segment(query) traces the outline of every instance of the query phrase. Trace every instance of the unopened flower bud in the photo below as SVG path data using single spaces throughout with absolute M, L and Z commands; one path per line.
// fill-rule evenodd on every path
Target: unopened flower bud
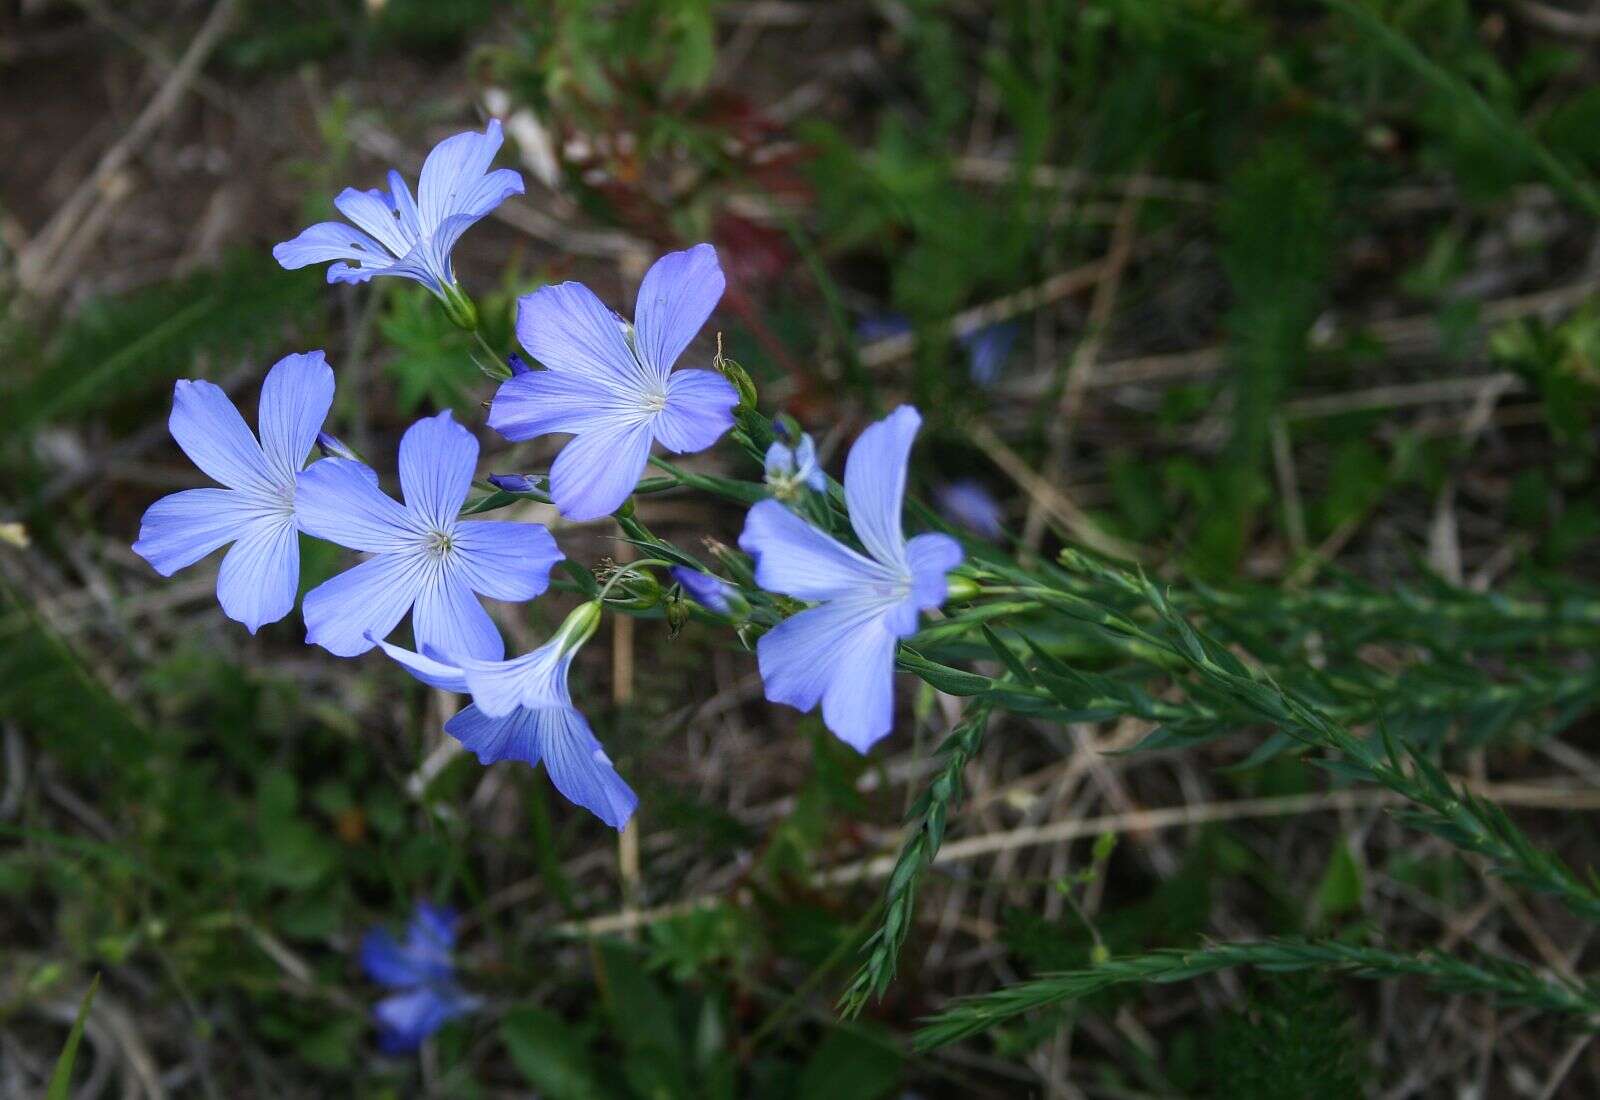
M 346 459 L 361 462 L 359 455 L 351 448 L 336 437 L 324 431 L 319 431 L 316 441 L 318 448 L 325 457 L 333 457 Z
M 947 589 L 946 598 L 947 602 L 965 602 L 976 598 L 980 593 L 980 586 L 972 578 L 961 575 L 949 575 L 947 579 Z
M 511 493 L 528 493 L 537 491 L 537 486 L 534 479 L 525 475 L 511 474 L 492 474 L 487 477 L 487 481 L 498 489 Z

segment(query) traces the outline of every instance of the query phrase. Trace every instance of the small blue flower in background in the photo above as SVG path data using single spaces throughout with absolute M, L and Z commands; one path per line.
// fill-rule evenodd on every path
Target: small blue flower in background
M 709 370 L 671 368 L 708 319 L 724 291 L 725 280 L 712 245 L 703 244 L 661 257 L 648 271 L 640 287 L 634 325 L 629 326 L 586 287 L 573 281 L 545 287 L 519 300 L 516 332 L 521 345 L 548 369 L 517 375 L 501 385 L 492 403 L 488 424 L 507 438 L 518 442 L 550 433 L 573 434 L 550 469 L 550 494 L 561 513 L 572 520 L 596 519 L 614 512 L 630 495 L 646 467 L 652 440 L 679 454 L 707 449 L 731 427 L 738 394 L 728 380 Z
M 959 341 L 967 352 L 969 363 L 969 377 L 977 385 L 984 388 L 991 387 L 997 383 L 1004 364 L 1010 355 L 1018 333 L 1018 326 L 1013 320 L 989 325 L 961 336 Z
M 690 597 L 707 609 L 719 614 L 728 615 L 734 612 L 734 598 L 742 604 L 743 600 L 735 587 L 722 579 L 695 569 L 682 566 L 672 566 L 669 571 L 674 580 L 681 585 Z
M 415 201 L 404 179 L 395 170 L 388 173 L 389 191 L 347 188 L 334 199 L 334 205 L 353 225 L 330 221 L 310 226 L 294 239 L 274 246 L 273 256 L 286 270 L 331 261 L 327 281 L 359 283 L 376 276 L 392 275 L 413 279 L 443 299 L 455 281 L 450 257 L 451 249 L 466 229 L 498 207 L 506 198 L 525 190 L 520 174 L 510 169 L 488 170 L 503 141 L 500 120 L 492 118 L 483 134 L 470 131 L 448 138 L 434 148 L 423 165 Z
M 371 980 L 398 991 L 376 1004 L 373 1015 L 378 1026 L 380 1048 L 388 1054 L 415 1051 L 422 1042 L 450 1020 L 477 1009 L 482 1001 L 463 992 L 455 982 L 453 958 L 455 914 L 449 910 L 419 901 L 402 944 L 384 928 L 373 928 L 364 936 L 359 953 L 362 968 Z
M 972 479 L 963 479 L 937 487 L 934 495 L 941 511 L 948 520 L 986 538 L 997 539 L 1004 535 L 1002 507 L 981 483 Z
M 222 561 L 216 592 L 224 612 L 254 633 L 263 625 L 281 619 L 292 609 L 298 589 L 300 560 L 296 516 L 296 477 L 316 441 L 334 396 L 334 376 L 321 351 L 286 356 L 269 371 L 262 386 L 259 410 L 259 442 L 224 391 L 208 381 L 181 380 L 176 383 L 169 428 L 178 445 L 202 471 L 227 488 L 195 488 L 162 497 L 145 512 L 134 551 L 165 577 L 193 564 L 224 545 L 234 544 Z
M 471 695 L 474 702 L 449 720 L 444 728 L 487 765 L 504 760 L 519 760 L 535 766 L 542 760 L 554 785 L 570 802 L 588 809 L 608 825 L 621 830 L 637 807 L 638 797 L 617 772 L 582 714 L 572 704 L 567 681 L 573 657 L 599 624 L 600 604 L 591 601 L 577 608 L 544 646 L 506 662 L 457 658 L 429 648 L 420 653 L 379 641 L 384 651 L 421 681 L 438 689 Z
M 808 711 L 820 702 L 827 728 L 862 753 L 892 729 L 894 660 L 899 638 L 916 631 L 920 610 L 938 606 L 947 597 L 946 573 L 962 561 L 960 544 L 944 534 L 922 534 L 907 541 L 902 533 L 901 515 L 910 449 L 922 419 L 914 408 L 903 406 L 865 430 L 848 454 L 844 484 L 850 522 L 869 557 L 856 552 L 809 524 L 776 500 L 761 501 L 750 510 L 738 545 L 756 559 L 756 581 L 766 590 L 820 603 L 779 623 L 758 641 L 758 663 L 768 699 Z
M 781 441 L 772 442 L 766 453 L 764 463 L 765 484 L 775 497 L 786 500 L 797 496 L 802 488 L 808 488 L 815 492 L 825 492 L 827 485 L 826 475 L 817 462 L 814 442 L 809 434 L 802 434 L 797 444 L 792 448 Z
M 550 569 L 564 557 L 543 525 L 522 522 L 461 520 L 457 517 L 469 490 L 479 451 L 477 440 L 446 411 L 411 425 L 398 448 L 404 506 L 382 492 L 370 468 L 342 457 L 321 459 L 299 475 L 295 508 L 303 531 L 373 557 L 308 592 L 303 605 L 308 641 L 341 656 L 356 656 L 390 633 L 410 611 L 419 648 L 497 661 L 504 653 L 503 640 L 477 596 L 510 601 L 530 600 L 546 590 Z
M 998 380 L 1002 369 L 1012 350 L 1019 330 L 1015 321 L 1002 321 L 960 335 L 957 340 L 967 355 L 969 378 L 981 388 L 992 387 Z M 864 343 L 907 334 L 914 330 L 910 320 L 901 314 L 889 313 L 863 318 L 856 326 L 856 338 Z

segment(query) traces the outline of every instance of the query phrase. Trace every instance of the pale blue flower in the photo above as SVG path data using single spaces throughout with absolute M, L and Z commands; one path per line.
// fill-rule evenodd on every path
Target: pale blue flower
M 989 388 L 996 384 L 1006 361 L 1010 355 L 1018 333 L 1018 325 L 1013 320 L 989 325 L 960 336 L 959 340 L 968 355 L 969 377 L 978 387 Z
M 525 522 L 462 520 L 458 514 L 469 490 L 479 451 L 477 440 L 446 411 L 411 425 L 398 448 L 400 481 L 406 501 L 402 505 L 381 491 L 372 472 L 360 463 L 341 458 L 323 458 L 298 475 L 296 509 L 302 528 L 309 534 L 373 556 L 312 590 L 303 601 L 308 641 L 341 656 L 355 656 L 373 647 L 372 637 L 385 638 L 410 611 L 418 646 L 488 660 L 504 654 L 503 640 L 477 596 L 510 601 L 530 600 L 546 590 L 550 568 L 564 557 L 543 525 Z
M 461 990 L 456 983 L 453 957 L 455 915 L 452 911 L 419 901 L 402 944 L 384 928 L 373 928 L 364 936 L 360 950 L 361 966 L 371 980 L 398 991 L 375 1005 L 374 1016 L 378 1026 L 380 1048 L 389 1054 L 415 1051 L 422 1042 L 450 1020 L 475 1010 L 483 1002 Z
M 551 433 L 573 434 L 550 469 L 550 493 L 555 506 L 570 520 L 596 519 L 616 511 L 630 495 L 644 470 L 653 441 L 682 454 L 706 449 L 731 427 L 738 394 L 727 380 L 710 370 L 671 370 L 706 321 L 723 293 L 725 281 L 712 245 L 704 244 L 663 256 L 647 272 L 639 292 L 635 322 L 631 327 L 603 304 L 588 288 L 573 281 L 543 288 L 519 300 L 517 322 L 518 342 L 548 369 L 517 375 L 501 384 L 490 409 L 489 425 L 511 440 L 525 440 Z
M 165 577 L 202 559 L 220 547 L 232 543 L 219 571 L 217 593 L 223 612 L 255 633 L 261 625 L 279 620 L 292 609 L 298 589 L 300 560 L 296 514 L 296 477 L 316 441 L 334 395 L 334 377 L 321 350 L 283 357 L 266 375 L 260 396 L 258 441 L 224 391 L 208 381 L 181 380 L 176 383 L 169 428 L 178 445 L 202 471 L 224 486 L 190 489 L 162 497 L 145 512 L 134 551 Z
M 419 653 L 379 641 L 384 651 L 426 685 L 471 696 L 474 702 L 449 720 L 444 728 L 485 764 L 517 759 L 532 765 L 543 762 L 555 787 L 570 801 L 589 810 L 612 828 L 621 829 L 637 807 L 637 796 L 616 771 L 581 712 L 573 707 L 567 682 L 571 664 L 579 646 L 594 632 L 601 605 L 591 601 L 573 612 L 547 644 L 508 661 L 455 658 L 431 648 Z
M 510 169 L 489 170 L 503 140 L 499 119 L 491 119 L 484 133 L 467 132 L 445 139 L 431 151 L 422 167 L 416 199 L 398 172 L 388 172 L 389 191 L 347 188 L 334 199 L 334 205 L 353 225 L 332 221 L 311 225 L 294 239 L 274 246 L 273 257 L 287 270 L 335 260 L 327 274 L 328 282 L 361 283 L 375 276 L 398 276 L 413 279 L 443 299 L 455 282 L 450 251 L 467 228 L 493 211 L 508 197 L 525 190 L 520 174 Z
M 997 539 L 1003 535 L 1003 511 L 1000 505 L 981 483 L 972 479 L 963 479 L 937 487 L 935 497 L 941 511 L 947 519 L 983 537 Z
M 781 441 L 774 441 L 767 450 L 764 462 L 764 479 L 769 490 L 780 499 L 793 499 L 804 487 L 816 492 L 825 492 L 827 485 L 826 475 L 817 462 L 814 442 L 809 434 L 803 433 L 795 446 L 791 447 Z
M 919 611 L 940 605 L 947 596 L 946 573 L 962 561 L 960 545 L 941 533 L 904 538 L 901 522 L 909 452 L 921 421 L 916 409 L 904 405 L 863 432 L 848 454 L 844 484 L 850 522 L 866 552 L 865 556 L 810 525 L 776 500 L 761 501 L 750 510 L 738 545 L 755 558 L 757 583 L 767 590 L 819 604 L 779 623 L 758 641 L 758 662 L 768 699 L 806 711 L 821 703 L 825 725 L 862 753 L 891 730 L 893 717 L 893 672 L 898 639 L 917 630 Z

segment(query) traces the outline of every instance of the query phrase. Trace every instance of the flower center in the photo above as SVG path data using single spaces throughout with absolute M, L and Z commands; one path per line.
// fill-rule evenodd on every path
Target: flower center
M 452 532 L 440 530 L 429 531 L 426 537 L 425 546 L 428 553 L 437 559 L 443 559 L 453 554 L 455 545 Z
M 662 391 L 661 393 L 646 393 L 643 398 L 643 406 L 646 412 L 653 415 L 661 413 L 667 407 L 667 395 Z

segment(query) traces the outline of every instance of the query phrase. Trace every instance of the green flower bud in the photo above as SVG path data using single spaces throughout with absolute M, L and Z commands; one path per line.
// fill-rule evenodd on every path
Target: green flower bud
M 946 601 L 951 602 L 965 602 L 976 598 L 980 593 L 980 588 L 976 581 L 967 576 L 959 575 L 952 575 L 947 578 L 947 590 Z

